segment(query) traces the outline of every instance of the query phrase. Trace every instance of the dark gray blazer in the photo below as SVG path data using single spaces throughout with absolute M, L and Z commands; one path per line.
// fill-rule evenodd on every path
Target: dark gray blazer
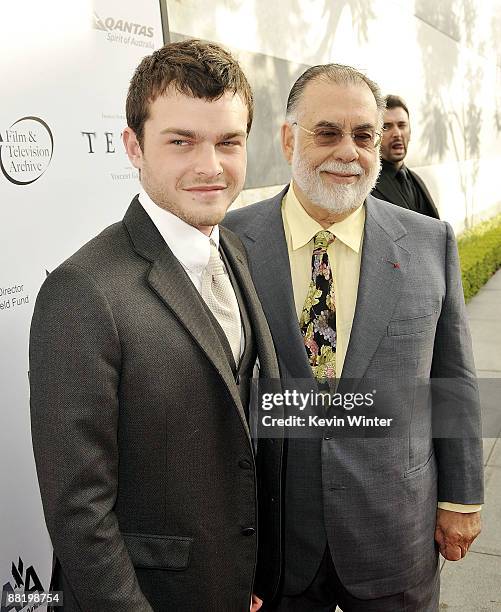
M 344 438 L 328 435 L 322 440 L 317 473 L 311 471 L 303 491 L 298 490 L 299 478 L 287 479 L 285 524 L 290 500 L 296 505 L 296 531 L 304 545 L 286 539 L 285 547 L 296 548 L 295 558 L 307 564 L 306 545 L 327 538 L 337 571 L 345 587 L 355 596 L 367 600 L 403 591 L 434 575 L 437 561 L 434 533 L 437 500 L 468 504 L 483 502 L 482 448 L 479 430 L 480 410 L 455 241 L 449 224 L 389 204 L 369 196 L 366 201 L 366 217 L 357 303 L 350 340 L 338 392 L 348 392 L 374 381 L 385 386 L 388 411 L 401 415 L 405 426 L 402 437 Z M 223 223 L 241 237 L 248 255 L 252 276 L 275 342 L 282 376 L 289 379 L 304 379 L 312 377 L 296 315 L 288 256 L 280 205 L 287 188 L 273 198 L 230 213 Z M 464 400 L 474 435 L 473 439 L 432 439 L 429 409 L 414 400 L 415 381 L 433 378 L 460 378 L 467 381 Z M 316 480 L 324 525 L 312 527 Z M 305 455 L 298 475 L 304 474 L 317 459 Z M 307 586 L 307 573 L 304 584 L 297 584 L 298 592 Z
M 374 197 L 389 202 L 408 209 L 409 207 L 403 195 L 393 180 L 386 174 L 382 172 L 379 177 L 376 185 L 370 194 Z M 429 215 L 439 220 L 439 213 L 431 195 L 424 182 L 418 174 L 408 168 L 406 168 L 415 183 L 417 188 L 421 190 L 429 211 Z
M 112 612 L 248 610 L 253 585 L 257 553 L 257 487 L 264 493 L 259 519 L 265 536 L 261 550 L 268 560 L 280 550 L 278 518 L 271 515 L 280 505 L 281 444 L 270 441 L 260 446 L 259 459 L 267 468 L 258 474 L 244 408 L 230 365 L 197 291 L 137 199 L 133 200 L 122 222 L 108 227 L 49 275 L 37 298 L 30 337 L 30 371 L 33 444 L 47 525 L 58 561 L 55 579 L 64 591 L 65 611 Z M 262 378 L 279 377 L 271 336 L 248 271 L 244 249 L 237 237 L 222 227 L 221 244 L 242 293 L 253 329 Z

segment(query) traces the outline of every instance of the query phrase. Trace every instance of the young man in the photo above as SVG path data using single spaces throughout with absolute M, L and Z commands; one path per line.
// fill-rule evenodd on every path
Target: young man
M 449 560 L 461 559 L 480 530 L 479 505 L 482 501 L 482 446 L 478 427 L 480 411 L 455 243 L 450 226 L 370 197 L 379 169 L 379 146 L 385 106 L 377 85 L 352 67 L 329 64 L 309 68 L 291 87 L 281 145 L 292 170 L 292 183 L 273 198 L 230 213 L 224 223 L 239 234 L 246 247 L 254 281 L 274 338 L 282 376 L 290 384 L 336 377 L 338 394 L 352 394 L 362 388 L 384 395 L 382 415 L 393 414 L 400 430 L 374 436 L 362 428 L 343 438 L 343 429 L 327 425 L 316 439 L 288 439 L 284 502 L 284 575 L 277 609 L 283 612 L 331 612 L 338 605 L 345 612 L 431 612 L 439 609 L 439 572 L 437 548 Z M 462 384 L 461 400 L 469 427 L 462 439 L 433 439 L 431 423 L 435 412 L 416 395 L 418 385 L 451 379 L 450 385 Z M 334 416 L 347 417 L 341 408 Z
M 381 172 L 376 185 L 372 192 L 373 196 L 397 205 L 434 218 L 440 218 L 434 202 L 424 182 L 419 175 L 407 168 L 404 163 L 411 135 L 411 131 L 408 108 L 403 99 L 395 95 L 389 95 L 385 97 L 386 104 L 381 145 L 381 153 L 382 163 Z
M 52 588 L 64 591 L 64 611 L 122 612 L 240 610 L 257 610 L 262 602 L 252 594 L 257 552 L 257 478 L 265 501 L 258 516 L 266 537 L 261 549 L 268 557 L 267 545 L 279 551 L 278 532 L 267 526 L 279 523 L 269 514 L 279 506 L 280 443 L 261 445 L 259 455 L 267 470 L 257 475 L 247 420 L 252 372 L 258 356 L 261 377 L 279 377 L 271 337 L 251 280 L 241 242 L 229 231 L 217 226 L 243 187 L 246 168 L 246 138 L 252 122 L 252 92 L 237 62 L 217 45 L 190 40 L 168 45 L 143 59 L 132 78 L 127 99 L 127 123 L 123 138 L 130 161 L 139 170 L 142 189 L 129 206 L 123 221 L 106 229 L 50 274 L 40 291 L 35 308 L 30 339 L 30 369 L 33 442 L 46 520 L 56 558 Z

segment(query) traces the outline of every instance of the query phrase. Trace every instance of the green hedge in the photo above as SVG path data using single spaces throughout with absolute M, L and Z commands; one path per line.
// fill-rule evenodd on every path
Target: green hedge
M 458 246 L 465 300 L 469 301 L 501 266 L 501 214 L 491 219 L 479 224 L 463 233 L 458 239 Z

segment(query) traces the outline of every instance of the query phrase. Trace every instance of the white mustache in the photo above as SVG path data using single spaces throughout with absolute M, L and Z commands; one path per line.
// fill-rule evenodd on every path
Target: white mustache
M 366 174 L 360 164 L 356 162 L 346 163 L 342 163 L 331 161 L 327 161 L 320 165 L 317 169 L 318 172 L 324 171 L 328 172 L 345 174 L 360 175 Z

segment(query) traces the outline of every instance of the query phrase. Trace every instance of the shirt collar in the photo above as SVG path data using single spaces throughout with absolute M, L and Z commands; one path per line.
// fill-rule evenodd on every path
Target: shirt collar
M 141 188 L 138 199 L 174 255 L 180 262 L 186 270 L 196 274 L 201 274 L 209 262 L 210 254 L 210 240 L 214 241 L 215 245 L 219 249 L 219 227 L 214 225 L 210 238 L 172 213 L 162 208 L 153 202 L 147 193 Z
M 291 246 L 293 251 L 297 250 L 312 240 L 316 233 L 324 229 L 317 221 L 310 217 L 302 206 L 297 197 L 294 190 L 294 183 L 292 182 L 283 202 L 284 212 L 285 218 L 291 234 Z M 338 239 L 358 254 L 361 247 L 363 232 L 365 221 L 365 209 L 363 204 L 352 213 L 348 217 L 341 221 L 333 224 L 327 229 Z
M 391 177 L 391 178 L 395 178 L 399 170 L 394 163 L 388 161 L 383 159 L 381 159 L 382 167 L 381 172 Z M 401 165 L 401 169 L 405 175 L 405 164 Z

